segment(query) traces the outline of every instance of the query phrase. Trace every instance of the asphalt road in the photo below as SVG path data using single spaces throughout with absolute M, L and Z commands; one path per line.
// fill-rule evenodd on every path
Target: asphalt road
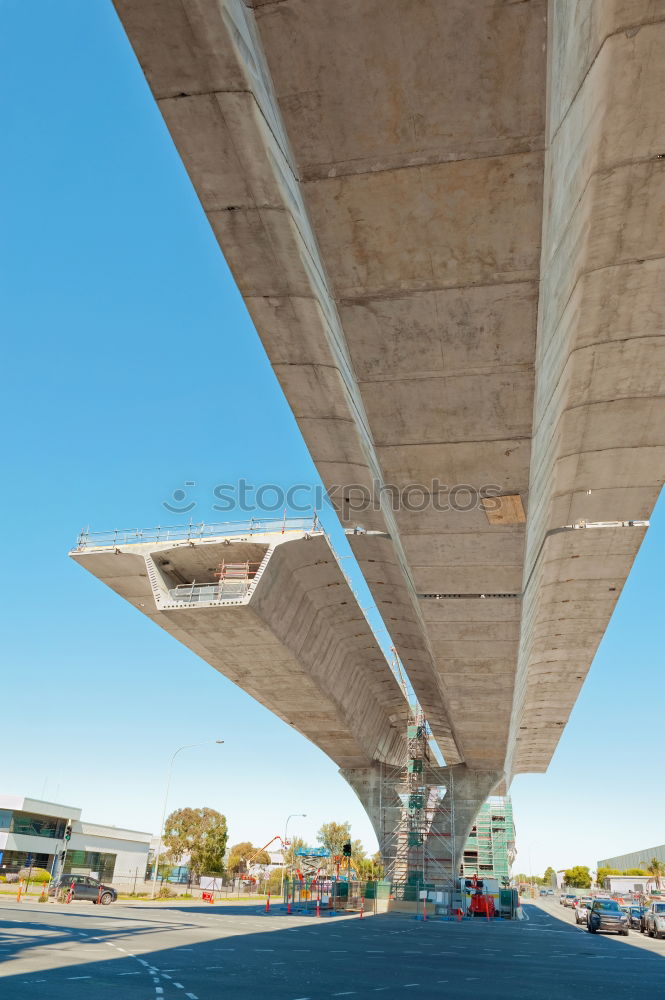
M 335 996 L 363 1000 L 374 996 L 469 999 L 486 995 L 499 1000 L 564 1000 L 589 996 L 641 998 L 662 996 L 665 989 L 665 942 L 652 942 L 633 931 L 628 939 L 588 934 L 573 925 L 571 915 L 556 903 L 525 905 L 525 921 L 422 922 L 398 916 L 318 918 L 263 913 L 259 907 L 116 905 L 102 909 L 85 902 L 71 905 L 1 902 L 0 907 L 0 999 L 33 998 L 59 1000 L 96 1000 L 112 993 L 121 1000 L 244 1000 L 255 997 L 282 1000 L 326 1000 Z

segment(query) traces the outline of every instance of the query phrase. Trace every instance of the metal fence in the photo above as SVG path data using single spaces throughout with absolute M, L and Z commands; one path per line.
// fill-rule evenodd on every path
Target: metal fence
M 285 880 L 282 902 L 294 912 L 308 913 L 358 911 L 369 913 L 377 911 L 377 900 L 390 898 L 390 884 L 382 881 L 362 881 L 358 880 L 342 881 L 318 877 L 318 878 Z

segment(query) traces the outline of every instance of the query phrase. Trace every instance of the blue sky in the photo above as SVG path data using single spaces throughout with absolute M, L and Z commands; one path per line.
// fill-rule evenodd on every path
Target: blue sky
M 0 272 L 5 347 L 4 412 L 4 541 L 5 680 L 0 735 L 2 790 L 82 805 L 89 820 L 157 830 L 167 758 L 175 747 L 221 736 L 227 743 L 181 753 L 174 776 L 170 805 L 209 805 L 226 813 L 232 839 L 264 842 L 282 830 L 288 812 L 306 812 L 290 829 L 312 840 L 322 821 L 350 819 L 354 834 L 374 848 L 372 829 L 359 803 L 324 755 L 67 559 L 66 553 L 85 524 L 100 529 L 222 519 L 212 508 L 214 485 L 226 482 L 318 483 L 316 472 L 109 0 L 42 0 L 38 13 L 22 0 L 0 0 L 4 154 L 0 166 L 4 204 Z M 661 571 L 665 542 L 662 509 L 658 512 L 548 774 L 517 777 L 513 786 L 521 869 L 581 863 L 665 841 L 665 809 L 658 787 L 663 758 L 658 707 L 664 701 Z M 198 506 L 186 515 L 169 514 L 163 506 L 182 488 Z

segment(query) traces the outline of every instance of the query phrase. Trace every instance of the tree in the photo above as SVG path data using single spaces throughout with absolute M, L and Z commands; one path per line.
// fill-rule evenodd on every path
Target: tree
M 534 885 L 539 885 L 543 884 L 543 879 L 539 876 L 532 875 L 528 875 L 525 873 L 519 873 L 513 876 L 515 883 L 530 883 Z
M 568 886 L 580 888 L 589 888 L 591 885 L 591 875 L 588 867 L 579 865 L 565 871 L 565 881 Z
M 224 860 L 228 835 L 225 822 L 223 826 L 219 825 L 209 830 L 202 844 L 198 862 L 199 866 L 197 870 L 201 873 L 213 875 L 224 875 Z
M 241 842 L 232 846 L 229 851 L 228 868 L 229 873 L 234 875 L 245 870 L 249 861 L 253 864 L 270 864 L 270 857 L 266 851 L 258 849 L 249 842 Z
M 224 855 L 226 850 L 227 833 L 226 818 L 214 809 L 205 808 L 185 808 L 173 811 L 166 819 L 163 841 L 168 850 L 168 856 L 172 863 L 178 864 L 188 857 L 190 869 L 197 874 L 209 871 L 222 872 Z
M 283 852 L 284 861 L 287 867 L 297 866 L 299 858 L 295 853 L 295 851 L 307 846 L 303 838 L 296 836 L 291 836 L 289 840 L 289 845 Z
M 648 872 L 644 870 L 636 868 L 628 869 L 623 872 L 624 875 L 635 876 L 644 876 L 648 874 Z
M 602 888 L 604 880 L 611 875 L 618 875 L 622 874 L 620 870 L 608 867 L 599 867 L 596 874 L 596 882 L 598 886 Z
M 542 881 L 544 885 L 551 886 L 556 884 L 556 872 L 550 865 L 545 871 L 543 875 Z
M 660 890 L 660 881 L 663 876 L 665 876 L 665 864 L 656 858 L 654 856 L 647 867 L 647 872 L 655 878 L 657 890 Z
M 342 855 L 342 851 L 343 845 L 351 840 L 351 828 L 349 822 L 339 823 L 332 821 L 323 824 L 317 834 L 317 839 L 324 847 L 330 851 L 332 855 Z
M 372 881 L 382 879 L 385 873 L 384 867 L 382 863 L 380 853 L 378 852 L 370 858 L 363 858 L 354 862 L 354 866 L 361 881 Z

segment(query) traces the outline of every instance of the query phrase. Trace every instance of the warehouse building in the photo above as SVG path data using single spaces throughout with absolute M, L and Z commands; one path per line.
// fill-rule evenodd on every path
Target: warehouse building
M 621 872 L 633 869 L 640 869 L 645 870 L 654 858 L 665 864 L 665 845 L 659 845 L 659 846 L 646 848 L 630 853 L 597 861 L 597 865 L 598 869 L 602 867 L 615 869 Z
M 26 868 L 43 868 L 57 875 L 63 865 L 65 874 L 89 874 L 105 882 L 122 881 L 132 878 L 143 879 L 146 871 L 151 834 L 83 821 L 80 808 L 12 795 L 0 795 L 0 875 L 13 875 Z M 67 826 L 71 826 L 71 839 L 65 841 Z

